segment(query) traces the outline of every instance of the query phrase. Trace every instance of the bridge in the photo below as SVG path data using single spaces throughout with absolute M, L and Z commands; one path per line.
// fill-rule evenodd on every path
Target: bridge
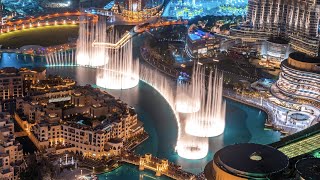
M 115 43 L 101 42 L 93 42 L 92 45 L 93 47 L 97 47 L 102 46 L 108 49 L 118 49 L 124 46 L 135 34 L 136 33 L 134 33 L 130 31 L 130 32 L 125 33 L 125 34 L 119 41 Z
M 180 20 L 176 21 L 161 21 L 151 24 L 138 25 L 136 26 L 130 31 L 126 33 L 125 34 L 119 41 L 115 43 L 101 42 L 93 42 L 92 45 L 93 47 L 97 47 L 101 46 L 106 48 L 109 49 L 118 49 L 124 46 L 134 35 L 146 32 L 148 32 L 150 29 L 155 28 L 167 26 L 176 25 L 181 25 L 186 24 L 189 22 L 187 21 L 183 21 Z
M 152 157 L 152 155 L 150 154 L 146 154 L 143 156 L 132 154 L 126 153 L 122 158 L 122 162 L 123 162 L 139 166 L 139 170 L 142 171 L 146 169 L 153 171 L 157 174 L 154 174 L 159 177 L 159 176 L 164 175 L 173 179 L 182 180 L 194 180 L 197 178 L 191 173 L 183 171 L 180 167 L 172 163 L 165 159 L 159 159 L 156 157 Z
M 282 152 L 290 158 L 294 158 L 302 155 L 309 154 L 319 149 L 320 149 L 320 123 L 317 124 L 312 126 L 306 129 L 292 135 L 283 138 L 279 141 L 271 144 L 270 145 L 276 148 L 280 151 Z

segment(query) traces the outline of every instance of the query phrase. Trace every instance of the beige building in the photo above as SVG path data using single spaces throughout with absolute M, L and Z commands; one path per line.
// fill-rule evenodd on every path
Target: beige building
M 53 102 L 49 103 L 49 98 L 40 100 L 41 102 L 30 101 L 16 102 L 22 104 L 20 111 L 18 123 L 28 132 L 30 132 L 31 139 L 39 149 L 45 149 L 51 152 L 62 153 L 65 151 L 69 151 L 99 158 L 103 156 L 107 156 L 118 155 L 124 147 L 123 144 L 130 138 L 140 133 L 144 133 L 143 124 L 137 119 L 137 115 L 134 110 L 112 96 L 105 92 L 95 89 L 90 86 L 84 87 L 76 87 L 71 91 L 75 92 L 69 96 L 65 96 L 60 102 Z
M 0 111 L 12 111 L 15 109 L 14 104 L 15 99 L 19 98 L 20 97 L 24 97 L 29 91 L 31 86 L 39 81 L 45 77 L 46 71 L 44 68 L 40 68 L 32 70 L 24 68 L 18 69 L 11 67 L 7 67 L 0 70 L 0 104 L 1 108 Z
M 0 179 L 10 180 L 17 179 L 20 171 L 23 166 L 23 153 L 22 146 L 19 142 L 15 141 L 14 130 L 14 124 L 9 113 L 0 113 Z

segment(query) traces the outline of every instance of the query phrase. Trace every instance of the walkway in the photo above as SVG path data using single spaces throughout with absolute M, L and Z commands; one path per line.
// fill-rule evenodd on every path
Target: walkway
M 63 13 L 49 14 L 45 16 L 41 16 L 34 18 L 26 19 L 15 21 L 8 21 L 7 23 L 3 24 L 1 30 L 0 28 L 0 33 L 6 33 L 16 31 L 33 28 L 48 26 L 61 25 L 75 25 L 81 23 L 89 23 L 87 22 L 91 21 L 95 22 L 98 21 L 98 16 L 85 13 L 77 12 L 72 13 L 66 12 L 67 13 Z M 82 20 L 78 17 L 83 16 L 87 16 L 89 20 L 83 19 L 85 20 Z
M 97 47 L 102 46 L 108 49 L 118 49 L 122 47 L 134 36 L 141 33 L 148 32 L 150 29 L 155 28 L 167 26 L 176 25 L 181 25 L 189 23 L 186 21 L 160 21 L 162 20 L 158 21 L 158 22 L 150 24 L 140 25 L 135 26 L 132 30 L 126 33 L 125 34 L 119 41 L 115 43 L 101 42 L 94 42 L 93 41 L 92 46 Z
M 152 155 L 150 154 L 146 154 L 143 156 L 128 153 L 122 157 L 122 161 L 131 164 L 138 166 L 139 166 L 139 170 L 142 171 L 146 169 L 153 171 L 157 174 L 155 175 L 158 176 L 164 175 L 173 179 L 182 180 L 192 180 L 197 178 L 191 173 L 183 171 L 180 167 L 172 163 L 168 162 L 168 160 L 164 159 L 159 159 L 156 157 L 152 157 Z

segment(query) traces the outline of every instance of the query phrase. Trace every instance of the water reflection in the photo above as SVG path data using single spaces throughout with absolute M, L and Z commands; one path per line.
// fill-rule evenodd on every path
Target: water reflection
M 205 166 L 213 157 L 214 153 L 223 147 L 230 144 L 245 142 L 252 142 L 266 144 L 280 140 L 280 134 L 277 132 L 264 130 L 264 122 L 267 117 L 265 113 L 257 109 L 235 102 L 231 100 L 227 100 L 226 115 L 226 125 L 224 134 L 213 138 L 209 138 L 209 153 L 204 159 L 198 160 L 189 160 L 179 157 L 175 151 L 177 135 L 177 125 L 173 113 L 168 106 L 167 102 L 150 86 L 140 81 L 138 86 L 134 88 L 126 90 L 107 90 L 114 96 L 122 100 L 135 108 L 139 118 L 144 124 L 145 129 L 150 135 L 149 139 L 136 149 L 136 153 L 141 154 L 150 153 L 161 158 L 166 158 L 182 166 L 183 169 L 194 173 L 200 173 Z M 75 79 L 80 85 L 95 84 L 96 70 L 91 68 L 77 67 L 51 67 L 47 69 L 47 74 L 59 74 L 62 76 L 67 76 Z M 3 53 L 0 63 L 0 67 L 26 67 L 39 66 L 43 65 L 43 59 L 39 58 L 34 58 L 34 62 L 30 62 L 31 58 L 27 56 L 18 56 L 12 53 Z M 104 179 L 108 178 L 113 179 L 122 179 L 115 176 L 111 172 L 100 178 Z M 114 171 L 117 173 L 128 173 L 130 168 L 136 168 L 129 166 L 123 171 Z M 139 173 L 137 169 L 135 178 L 126 177 L 130 179 L 139 179 Z

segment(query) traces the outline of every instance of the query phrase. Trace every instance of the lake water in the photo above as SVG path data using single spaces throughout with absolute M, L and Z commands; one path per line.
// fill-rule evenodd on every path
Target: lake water
M 266 114 L 258 109 L 227 99 L 226 126 L 224 134 L 213 138 L 209 139 L 210 146 L 208 155 L 204 159 L 198 160 L 189 160 L 179 157 L 174 150 L 177 137 L 177 126 L 175 118 L 165 99 L 160 96 L 153 88 L 145 83 L 140 82 L 138 86 L 134 88 L 126 90 L 108 90 L 109 93 L 127 103 L 135 108 L 139 118 L 144 124 L 146 130 L 151 137 L 135 150 L 138 154 L 150 153 L 160 158 L 165 158 L 182 166 L 183 169 L 196 174 L 201 172 L 209 161 L 212 160 L 214 153 L 223 147 L 229 144 L 250 142 L 254 143 L 267 144 L 280 140 L 280 133 L 270 130 L 264 130 L 265 119 L 267 118 Z M 62 76 L 67 76 L 76 79 L 79 85 L 91 84 L 95 85 L 96 70 L 91 68 L 79 67 L 51 67 L 47 69 L 47 74 L 58 74 Z M 98 179 L 147 179 L 149 178 L 154 179 L 153 172 L 139 172 L 136 166 L 125 165 L 111 172 L 100 175 Z M 28 56 L 17 55 L 13 53 L 3 53 L 0 63 L 0 67 L 25 67 L 44 66 L 44 58 L 38 58 L 32 59 Z M 157 179 L 167 179 L 164 176 Z

